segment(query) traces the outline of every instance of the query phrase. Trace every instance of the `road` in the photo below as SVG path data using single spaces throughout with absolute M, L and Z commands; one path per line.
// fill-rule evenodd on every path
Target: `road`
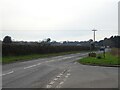
M 86 56 L 89 53 L 76 53 L 78 54 L 73 54 L 58 56 L 47 58 L 38 59 L 29 61 L 19 62 L 8 64 L 3 65 L 2 70 L 3 68 L 3 72 L 0 76 L 1 78 L 2 76 L 2 87 L 5 88 L 88 88 L 93 87 L 102 88 L 100 87 L 109 88 L 117 88 L 118 86 L 118 68 L 112 67 L 105 67 L 93 66 L 81 65 L 75 61 Z

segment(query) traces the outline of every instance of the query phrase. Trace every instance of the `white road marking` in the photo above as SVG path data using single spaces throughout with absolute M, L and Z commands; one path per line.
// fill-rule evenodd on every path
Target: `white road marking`
M 42 63 L 40 63 L 26 67 L 23 68 L 26 69 L 34 67 L 41 64 Z M 48 62 L 59 61 L 57 60 L 52 60 L 48 61 L 44 61 L 47 63 Z M 66 58 L 72 58 L 70 57 L 66 57 L 64 58 L 58 60 L 68 59 Z M 43 61 L 43 63 L 44 63 L 44 62 Z M 65 71 L 65 70 L 64 69 L 64 71 Z
M 59 61 L 71 58 L 72 57 L 65 57 L 63 58 L 56 60 Z
M 71 58 L 75 57 L 73 56 L 69 57 L 64 57 L 56 60 L 56 61 L 59 61 Z M 50 62 L 55 61 L 55 60 L 50 60 L 52 61 L 47 61 L 45 62 Z M 60 57 L 62 57 L 61 55 Z
M 60 82 L 60 85 L 64 83 L 65 82 Z
M 58 78 L 62 77 L 58 75 L 57 78 Z
M 36 65 L 33 65 L 26 67 L 23 68 L 25 69 L 31 68 L 37 66 L 37 63 Z
M 52 81 L 48 84 L 51 85 L 52 85 L 56 82 Z
M 60 88 L 62 86 L 59 85 L 57 86 L 56 87 L 56 88 Z
M 63 57 L 65 58 L 61 58 L 64 59 L 68 59 L 70 57 Z
M 68 78 L 68 76 L 64 76 L 67 78 Z
M 64 56 L 58 56 L 55 58 L 59 58 Z
M 69 76 L 71 74 L 69 73 L 66 75 Z
M 56 60 L 49 60 L 51 61 L 46 61 L 46 64 L 48 62 L 52 62 Z
M 14 73 L 14 71 L 12 71 L 1 75 L 0 76 L 2 76 Z
M 67 70 L 62 71 L 65 72 Z
M 47 85 L 46 88 L 51 88 L 52 86 L 51 85 Z
M 57 61 L 61 61 L 63 59 L 57 59 Z
M 54 81 L 58 80 L 58 78 L 55 78 Z
M 40 63 L 36 64 L 38 65 L 42 64 Z
M 60 73 L 60 77 L 61 76 L 64 74 Z
M 48 62 L 50 61 L 46 61 L 46 63 Z
M 52 62 L 56 60 L 54 60 L 49 61 Z
M 77 62 L 74 62 L 74 64 L 77 64 Z
M 66 70 L 65 70 L 57 76 L 55 77 L 57 78 L 52 79 L 54 80 L 50 82 L 46 87 L 47 88 L 52 88 L 52 86 L 58 79 L 62 77 L 63 74 Z M 70 74 L 71 73 L 68 72 L 64 79 L 56 86 L 56 88 L 60 88 L 62 84 L 66 81 L 66 78 L 68 78 Z M 68 70 L 69 71 L 70 71 L 70 69 Z

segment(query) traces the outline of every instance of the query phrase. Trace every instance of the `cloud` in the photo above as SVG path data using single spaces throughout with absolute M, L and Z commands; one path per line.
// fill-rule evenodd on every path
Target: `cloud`
M 87 39 L 85 38 L 90 38 L 92 34 L 91 30 L 94 28 L 98 29 L 98 31 L 110 30 L 108 34 L 103 35 L 102 36 L 103 32 L 97 35 L 99 35 L 98 37 L 103 37 L 112 35 L 116 35 L 116 34 L 118 30 L 118 9 L 117 5 L 119 0 L 2 0 L 0 5 L 2 14 L 0 14 L 1 19 L 2 23 L 0 23 L 0 28 L 3 32 L 1 39 L 4 36 L 9 34 L 13 36 L 15 39 L 20 40 L 37 40 L 49 37 L 60 40 L 70 39 L 71 40 L 79 40 L 80 37 L 85 40 Z M 111 31 L 115 30 L 114 31 L 114 32 Z

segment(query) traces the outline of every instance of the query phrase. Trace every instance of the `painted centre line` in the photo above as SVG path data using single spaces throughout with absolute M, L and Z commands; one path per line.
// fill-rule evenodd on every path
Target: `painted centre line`
M 34 67 L 40 65 L 42 63 L 37 63 L 39 64 L 28 66 L 29 67 L 24 67 L 24 69 L 26 69 Z
M 10 71 L 10 72 L 0 75 L 1 76 L 3 76 L 14 73 L 14 71 Z

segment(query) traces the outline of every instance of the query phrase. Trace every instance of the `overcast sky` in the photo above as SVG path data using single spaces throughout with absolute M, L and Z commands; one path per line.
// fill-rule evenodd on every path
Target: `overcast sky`
M 88 40 L 93 38 L 93 34 L 92 29 L 97 29 L 96 35 L 96 39 L 97 41 L 102 39 L 106 37 L 115 36 L 113 35 L 118 35 L 118 1 L 120 0 L 1 0 L 0 3 L 0 28 L 2 35 L 0 35 L 0 40 L 2 40 L 4 36 L 8 35 L 12 37 L 12 39 L 16 40 L 33 41 L 37 41 L 42 40 L 46 38 L 51 38 L 52 40 L 61 41 L 67 40 L 72 41 L 81 41 Z

